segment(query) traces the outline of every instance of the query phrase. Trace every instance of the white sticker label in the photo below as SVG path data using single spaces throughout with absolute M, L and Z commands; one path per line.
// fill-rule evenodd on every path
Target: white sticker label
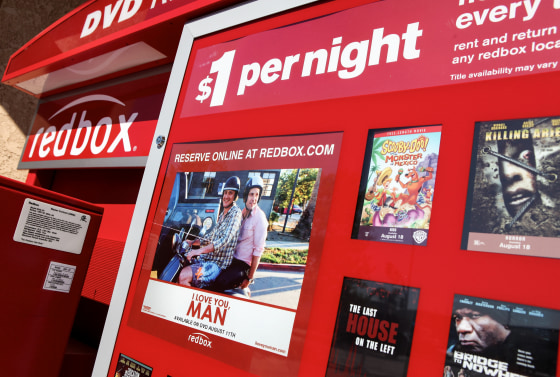
M 14 235 L 14 241 L 43 247 L 76 254 L 81 254 L 82 248 L 90 221 L 90 216 L 82 213 L 50 204 L 27 198 L 24 203 Z
M 69 293 L 75 273 L 76 269 L 76 266 L 69 265 L 51 261 L 49 267 L 45 281 L 42 289 Z

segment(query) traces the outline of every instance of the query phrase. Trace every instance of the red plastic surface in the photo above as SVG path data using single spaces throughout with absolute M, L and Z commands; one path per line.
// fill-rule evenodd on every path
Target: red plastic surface
M 4 217 L 0 240 L 2 247 L 0 259 L 3 269 L 0 279 L 3 288 L 0 293 L 3 309 L 0 313 L 3 332 L 0 348 L 0 362 L 2 366 L 2 374 L 8 376 L 57 376 L 62 361 L 80 296 L 87 269 L 101 220 L 103 208 L 59 194 L 0 177 L 0 195 Z M 14 235 L 23 204 L 26 198 L 80 212 L 91 216 L 91 220 L 81 253 L 74 254 L 14 241 Z M 76 270 L 69 293 L 43 289 L 43 284 L 51 261 L 75 266 Z
M 63 169 L 54 171 L 53 182 L 48 185 L 54 191 L 89 201 L 103 207 L 104 215 L 101 223 L 82 291 L 83 296 L 108 305 L 111 298 L 126 239 L 129 229 L 135 202 L 137 197 L 143 169 Z
M 5 84 L 12 85 L 49 73 L 140 41 L 155 47 L 167 57 L 163 60 L 139 66 L 104 77 L 91 80 L 86 76 L 82 82 L 46 93 L 42 93 L 37 96 L 45 96 L 82 86 L 172 62 L 184 22 L 203 13 L 224 7 L 235 2 L 230 0 L 194 0 L 181 2 L 151 1 L 129 1 L 99 0 L 88 2 L 59 20 L 30 41 L 15 53 L 11 57 L 2 80 Z M 81 33 L 87 23 L 92 32 L 81 38 Z M 128 7 L 121 21 L 119 22 L 124 6 Z M 91 20 L 98 20 L 98 25 L 93 31 L 95 22 Z

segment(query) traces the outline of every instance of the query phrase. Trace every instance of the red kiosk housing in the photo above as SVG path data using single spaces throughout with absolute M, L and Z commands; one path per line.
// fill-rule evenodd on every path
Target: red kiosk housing
M 0 319 L 4 325 L 1 356 L 4 373 L 15 376 L 32 375 L 57 376 L 61 367 L 91 257 L 102 217 L 103 209 L 92 204 L 5 178 L 0 178 L 0 195 L 3 201 L 4 225 L 0 238 L 3 249 L 0 259 L 5 268 L 2 277 L 3 291 L 1 297 L 6 309 L 0 315 Z
M 304 1 L 281 5 L 204 0 L 188 2 L 90 1 L 33 40 L 12 57 L 2 81 L 41 98 L 37 116 L 22 155 L 21 168 L 30 168 L 29 183 L 104 206 L 105 212 L 82 294 L 84 303 L 107 310 L 119 266 L 120 270 L 94 374 L 111 376 L 124 361 L 142 365 L 144 375 L 176 376 L 205 373 L 240 375 L 325 375 L 343 280 L 349 277 L 418 288 L 420 292 L 407 376 L 440 375 L 444 365 L 454 294 L 473 296 L 559 310 L 557 284 L 552 278 L 560 267 L 559 259 L 461 250 L 475 123 L 484 121 L 539 118 L 559 115 L 557 88 L 560 80 L 558 61 L 558 4 L 551 2 L 501 5 L 478 1 L 434 2 L 422 1 Z M 321 229 L 313 228 L 315 239 L 321 239 L 321 255 L 306 267 L 311 277 L 303 282 L 305 316 L 296 316 L 292 342 L 298 355 L 276 356 L 247 347 L 248 359 L 238 363 L 231 355 L 205 354 L 179 342 L 188 336 L 183 326 L 149 319 L 141 304 L 150 279 L 152 227 L 162 215 L 160 200 L 168 200 L 172 190 L 166 174 L 180 145 L 266 138 L 342 132 L 338 164 L 327 209 L 321 215 Z M 428 243 L 425 247 L 358 240 L 351 237 L 369 129 L 442 125 L 438 175 Z M 205 78 L 219 81 L 218 75 L 227 71 L 226 89 L 214 91 L 211 102 L 195 99 Z M 236 51 L 228 69 L 212 64 L 229 51 Z M 155 335 L 138 328 L 142 321 L 150 322 Z M 103 314 L 85 317 L 95 322 L 105 318 Z M 185 368 L 184 360 L 198 360 Z M 44 55 L 61 47 L 55 56 Z M 205 169 L 204 164 L 184 169 Z

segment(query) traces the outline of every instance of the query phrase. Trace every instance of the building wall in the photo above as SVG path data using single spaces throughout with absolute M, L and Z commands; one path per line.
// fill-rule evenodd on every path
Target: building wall
M 24 0 L 0 0 L 0 68 L 2 77 L 8 63 L 10 56 L 39 33 L 64 15 L 85 2 L 84 0 Z M 0 87 L 0 175 L 21 181 L 25 181 L 27 174 L 27 170 L 16 170 L 23 149 L 27 132 L 31 125 L 37 106 L 38 100 L 32 96 L 3 84 Z

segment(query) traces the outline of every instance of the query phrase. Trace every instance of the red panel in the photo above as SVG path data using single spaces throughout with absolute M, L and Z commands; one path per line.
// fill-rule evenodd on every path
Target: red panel
M 397 3 L 389 1 L 376 2 L 286 27 L 273 29 L 199 49 L 193 57 L 193 69 L 182 91 L 178 107 L 182 117 L 187 117 L 259 107 L 265 107 L 419 88 L 525 75 L 560 70 L 557 60 L 559 44 L 555 38 L 557 14 L 545 5 L 533 14 L 522 19 L 518 13 L 512 14 L 510 22 L 499 21 L 490 15 L 490 21 L 461 31 L 450 20 L 458 12 L 467 11 L 486 14 L 489 10 L 483 5 L 458 6 L 454 1 L 440 2 L 435 13 L 424 1 L 402 1 Z M 528 27 L 539 30 L 529 43 L 526 36 Z M 523 33 L 513 33 L 521 28 Z
M 421 288 L 408 376 L 438 376 L 442 374 L 454 294 L 458 293 L 556 309 L 560 309 L 557 284 L 550 279 L 560 270 L 560 260 L 461 251 L 460 247 L 474 125 L 476 121 L 553 115 L 559 112 L 556 89 L 560 84 L 560 73 L 547 74 L 385 94 L 373 95 L 188 118 L 189 130 L 207 130 L 211 124 L 212 132 L 187 132 L 180 126 L 172 128 L 168 143 L 207 140 L 215 140 L 344 130 L 344 137 L 334 191 L 316 293 L 313 300 L 312 319 L 307 329 L 299 376 L 321 376 L 325 374 L 343 277 L 347 276 Z M 357 199 L 368 129 L 392 127 L 429 125 L 442 124 L 442 140 L 429 242 L 426 247 L 395 245 L 350 239 Z M 121 352 L 153 367 L 155 377 L 206 374 L 244 376 L 248 373 L 145 334 L 127 326 L 131 305 L 126 307 L 114 354 Z M 140 253 L 131 293 L 135 292 L 135 283 L 144 256 Z M 239 29 L 222 36 L 226 40 L 239 35 Z M 286 22 L 298 20 L 293 15 L 283 17 Z M 185 367 L 185 360 L 197 360 Z M 262 23 L 261 29 L 271 24 Z
M 77 307 L 88 264 L 101 220 L 102 208 L 61 195 L 0 177 L 0 192 L 4 218 L 0 241 L 2 245 L 1 262 L 3 269 L 0 279 L 3 289 L 0 295 L 4 309 L 0 313 L 0 320 L 3 324 L 3 334 L 0 347 L 1 353 L 2 374 L 9 376 L 57 376 L 62 360 Z M 26 198 L 60 207 L 92 216 L 84 243 L 80 254 L 76 254 L 14 241 L 15 229 Z M 51 262 L 74 266 L 75 271 L 69 292 L 43 289 L 43 285 Z
M 86 297 L 99 302 L 109 305 L 112 296 L 113 290 L 125 243 L 122 241 L 117 241 L 109 240 L 99 237 L 96 242 L 82 291 L 82 296 Z
M 126 204 L 103 204 L 105 210 L 98 237 L 95 245 L 81 295 L 109 305 L 113 290 L 119 267 L 134 208 L 134 205 Z
M 63 169 L 54 171 L 53 182 L 49 188 L 57 192 L 67 195 L 71 195 L 93 203 L 106 204 L 135 204 L 143 173 L 143 169 L 135 168 L 137 169 Z
M 104 216 L 99 231 L 84 284 L 82 295 L 105 304 L 109 304 L 112 294 L 133 211 L 142 175 L 143 169 L 67 169 L 53 171 L 53 177 L 52 190 L 74 196 L 96 203 L 104 208 Z

